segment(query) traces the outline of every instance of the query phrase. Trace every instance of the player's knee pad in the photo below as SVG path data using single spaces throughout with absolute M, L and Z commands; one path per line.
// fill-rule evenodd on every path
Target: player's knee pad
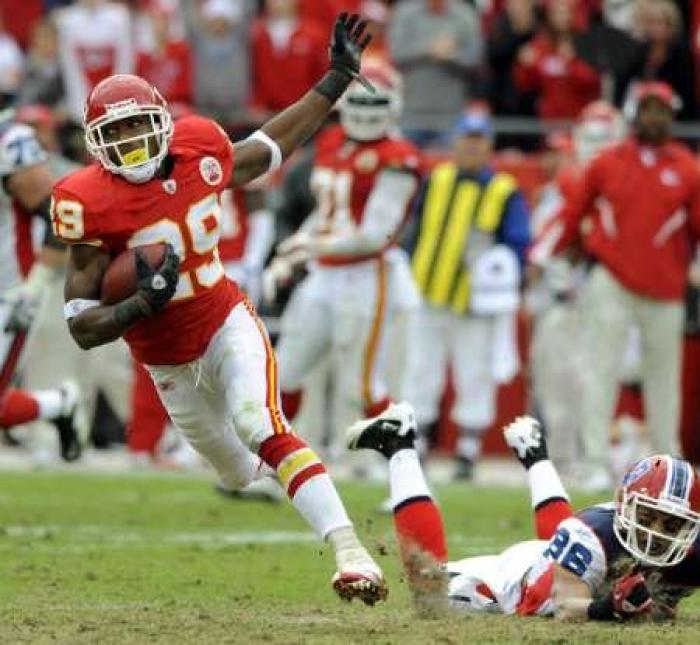
M 222 427 L 217 430 L 209 429 L 202 431 L 192 431 L 185 433 L 188 441 L 196 451 L 206 459 L 216 471 L 223 486 L 228 490 L 238 490 L 248 485 L 255 477 L 259 461 L 233 434 L 232 430 L 227 427 Z

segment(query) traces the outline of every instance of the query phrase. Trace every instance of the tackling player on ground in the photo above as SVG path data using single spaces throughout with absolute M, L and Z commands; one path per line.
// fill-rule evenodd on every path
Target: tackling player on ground
M 344 599 L 358 597 L 370 605 L 387 595 L 382 573 L 357 537 L 329 475 L 315 453 L 292 430 L 280 409 L 277 361 L 263 324 L 235 283 L 227 279 L 216 249 L 220 234 L 220 194 L 228 188 L 236 188 L 273 169 L 317 129 L 345 89 L 359 73 L 361 54 L 369 40 L 358 17 L 341 14 L 335 25 L 330 50 L 330 69 L 313 89 L 247 139 L 233 144 L 213 121 L 193 116 L 173 122 L 159 93 L 143 79 L 127 75 L 112 76 L 96 86 L 87 101 L 84 123 L 87 147 L 98 162 L 66 178 L 54 189 L 52 215 L 57 236 L 70 243 L 65 312 L 72 336 L 85 350 L 124 337 L 136 359 L 146 365 L 170 416 L 196 450 L 209 460 L 228 489 L 241 488 L 260 475 L 276 473 L 298 511 L 335 550 L 338 571 L 333 580 L 334 589 Z M 101 279 L 112 257 L 129 248 L 158 242 L 169 243 L 166 259 L 156 271 L 137 255 L 138 288 L 135 294 L 111 307 L 100 304 Z
M 688 462 L 666 455 L 654 455 L 641 460 L 627 471 L 612 503 L 590 507 L 574 514 L 556 470 L 547 457 L 547 446 L 538 423 L 530 417 L 520 417 L 504 429 L 505 438 L 527 471 L 538 540 L 517 543 L 500 554 L 447 562 L 447 549 L 441 515 L 426 484 L 414 445 L 416 426 L 413 411 L 407 403 L 394 404 L 375 419 L 359 421 L 347 430 L 349 449 L 373 448 L 389 460 L 390 487 L 396 530 L 407 576 L 417 601 L 431 608 L 441 604 L 459 611 L 552 616 L 567 620 L 626 620 L 646 615 L 659 620 L 674 618 L 678 602 L 700 586 L 700 481 Z

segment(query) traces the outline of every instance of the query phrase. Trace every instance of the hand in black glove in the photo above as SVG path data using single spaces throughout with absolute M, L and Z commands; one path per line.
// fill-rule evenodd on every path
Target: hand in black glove
M 174 295 L 178 280 L 178 270 L 180 259 L 171 244 L 167 244 L 167 250 L 163 261 L 158 269 L 153 269 L 148 263 L 140 250 L 136 249 L 135 255 L 137 279 L 137 291 L 135 296 L 145 304 L 150 314 L 163 308 Z
M 341 13 L 336 20 L 329 48 L 330 67 L 344 74 L 361 82 L 368 90 L 373 92 L 374 88 L 365 78 L 360 75 L 361 57 L 363 51 L 371 40 L 371 35 L 364 33 L 367 24 L 365 20 L 361 20 L 357 14 Z

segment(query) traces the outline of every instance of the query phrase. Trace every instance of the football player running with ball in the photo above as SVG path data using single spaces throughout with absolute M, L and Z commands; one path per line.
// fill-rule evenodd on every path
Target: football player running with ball
M 350 449 L 374 448 L 388 459 L 394 521 L 404 565 L 418 608 L 432 610 L 449 608 L 463 612 L 553 616 L 566 620 L 621 621 L 645 617 L 660 620 L 674 619 L 678 602 L 700 586 L 700 481 L 689 462 L 666 455 L 654 455 L 640 460 L 626 472 L 612 503 L 589 507 L 575 514 L 552 462 L 548 460 L 546 443 L 538 422 L 530 417 L 520 417 L 504 429 L 505 440 L 526 469 L 538 539 L 517 543 L 499 554 L 447 562 L 447 549 L 441 515 L 425 482 L 414 444 L 416 429 L 414 413 L 408 403 L 394 404 L 375 419 L 359 421 L 348 429 L 347 438 Z
M 93 89 L 86 103 L 84 123 L 87 148 L 98 162 L 65 178 L 54 189 L 52 211 L 53 226 L 59 238 L 71 244 L 67 277 L 65 314 L 73 337 L 85 350 L 124 337 L 136 359 L 146 365 L 172 420 L 190 442 L 215 468 L 224 485 L 231 489 L 242 488 L 261 475 L 276 474 L 300 514 L 334 550 L 338 569 L 332 584 L 341 599 L 359 598 L 370 605 L 387 595 L 381 570 L 359 541 L 329 475 L 315 453 L 292 430 L 280 409 L 277 362 L 264 326 L 236 284 L 227 279 L 217 253 L 221 218 L 220 193 L 244 184 L 276 167 L 316 130 L 350 82 L 359 75 L 361 54 L 369 40 L 358 17 L 341 14 L 335 24 L 329 52 L 331 67 L 314 88 L 248 138 L 233 144 L 215 122 L 192 115 L 173 123 L 165 102 L 155 88 L 139 77 L 122 74 L 105 79 Z M 137 290 L 133 295 L 109 307 L 100 302 L 101 280 L 112 258 L 127 249 L 166 241 L 167 256 L 156 270 L 136 251 Z

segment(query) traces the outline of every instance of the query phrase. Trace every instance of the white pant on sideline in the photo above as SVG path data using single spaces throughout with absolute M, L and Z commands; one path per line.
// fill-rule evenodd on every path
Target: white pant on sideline
M 408 325 L 408 352 L 402 387 L 402 397 L 414 406 L 419 425 L 430 424 L 438 419 L 439 403 L 444 390 L 448 365 L 451 365 L 457 399 L 451 413 L 452 420 L 461 428 L 482 429 L 492 425 L 496 414 L 496 396 L 499 383 L 514 376 L 519 366 L 515 342 L 515 315 L 512 316 L 511 335 L 511 350 L 501 357 L 498 352 L 499 346 L 496 342 L 496 317 L 461 315 L 425 304 L 420 310 L 411 313 Z M 501 378 L 494 372 L 506 364 L 507 368 Z
M 332 354 L 335 359 L 336 386 L 347 404 L 359 413 L 388 395 L 385 367 L 388 338 L 387 330 L 398 312 L 417 305 L 418 298 L 405 255 L 401 250 L 389 251 L 384 258 L 341 267 L 316 266 L 293 294 L 282 319 L 282 332 L 278 346 L 281 374 L 281 387 L 286 391 L 294 391 L 302 388 L 308 376 L 325 355 Z

